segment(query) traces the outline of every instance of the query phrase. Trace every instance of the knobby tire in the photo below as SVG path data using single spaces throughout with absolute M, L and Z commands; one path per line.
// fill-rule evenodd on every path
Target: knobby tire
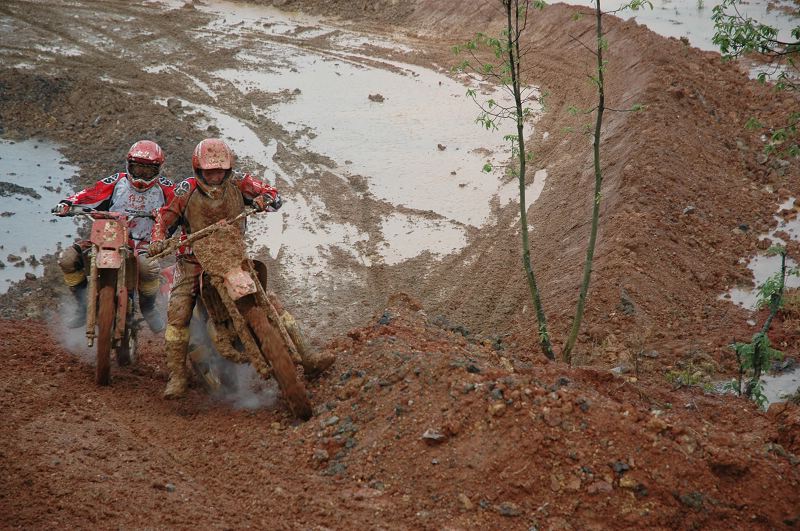
M 110 384 L 110 359 L 112 347 L 114 318 L 116 311 L 115 299 L 116 281 L 114 273 L 109 271 L 100 271 L 98 280 L 99 284 L 97 312 L 96 368 L 96 384 L 106 386 Z
M 312 407 L 303 383 L 298 377 L 295 367 L 288 350 L 278 331 L 269 321 L 263 309 L 251 301 L 246 301 L 243 307 L 242 314 L 257 339 L 262 354 L 271 366 L 284 398 L 295 416 L 303 420 L 308 420 L 313 414 Z

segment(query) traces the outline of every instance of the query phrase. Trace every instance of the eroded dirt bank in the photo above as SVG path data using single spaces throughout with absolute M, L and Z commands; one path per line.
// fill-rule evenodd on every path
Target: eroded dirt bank
M 164 373 L 147 369 L 161 356 L 157 345 L 148 341 L 143 350 L 144 369 L 115 371 L 114 387 L 98 390 L 92 382 L 91 368 L 60 348 L 40 323 L 1 322 L 0 337 L 9 350 L 0 380 L 7 409 L 2 423 L 4 484 L 0 493 L 0 508 L 6 525 L 28 527 L 168 527 L 409 528 L 601 529 L 613 522 L 616 528 L 772 528 L 798 525 L 800 501 L 798 459 L 787 452 L 798 451 L 797 405 L 779 423 L 745 403 L 691 391 L 670 392 L 659 386 L 633 385 L 601 371 L 553 366 L 536 368 L 434 324 L 414 301 L 400 295 L 369 325 L 352 330 L 328 346 L 341 355 L 337 368 L 310 386 L 318 415 L 303 425 L 293 427 L 281 404 L 253 412 L 232 410 L 196 390 L 181 404 L 158 400 Z
M 773 115 L 791 102 L 748 80 L 735 66 L 635 25 L 609 19 L 609 105 L 619 108 L 642 102 L 644 113 L 608 113 L 602 223 L 587 316 L 578 355 L 597 370 L 543 365 L 533 342 L 531 314 L 519 260 L 515 205 L 494 205 L 495 220 L 470 234 L 465 250 L 440 260 L 425 254 L 398 265 L 360 263 L 345 253 L 335 255 L 322 279 L 330 288 L 312 299 L 282 274 L 280 256 L 271 260 L 273 287 L 291 302 L 317 343 L 341 354 L 335 369 L 311 386 L 317 417 L 303 426 L 292 426 L 280 403 L 254 412 L 235 410 L 196 391 L 182 404 L 161 402 L 164 374 L 161 339 L 148 337 L 136 369 L 114 369 L 114 387 L 98 390 L 91 382 L 92 366 L 69 354 L 41 321 L 7 320 L 0 323 L 5 369 L 0 377 L 7 414 L 0 426 L 4 478 L 0 510 L 10 525 L 27 527 L 170 526 L 355 528 L 380 527 L 602 528 L 612 521 L 629 528 L 772 528 L 798 525 L 798 415 L 796 405 L 768 416 L 742 400 L 665 387 L 664 371 L 689 368 L 711 378 L 731 374 L 730 339 L 752 336 L 745 312 L 716 297 L 749 275 L 740 259 L 758 251 L 758 236 L 774 225 L 775 206 L 800 190 L 797 167 L 760 160 L 761 141 L 743 127 L 750 115 Z M 293 95 L 262 92 L 246 95 L 207 74 L 235 63 L 236 50 L 222 47 L 208 54 L 196 53 L 196 33 L 210 17 L 191 3 L 153 19 L 145 9 L 124 2 L 76 3 L 68 10 L 45 3 L 10 1 L 0 6 L 0 17 L 14 28 L 15 40 L 2 40 L 3 57 L 26 65 L 0 70 L 0 127 L 5 138 L 49 137 L 64 143 L 66 156 L 81 167 L 81 184 L 108 173 L 131 142 L 142 137 L 157 137 L 169 154 L 168 175 L 186 176 L 191 149 L 199 138 L 215 132 L 201 119 L 155 101 L 167 94 L 198 105 L 215 105 L 250 126 L 259 138 L 281 144 L 271 159 L 287 172 L 277 184 L 291 195 L 321 197 L 331 221 L 353 224 L 380 244 L 380 220 L 403 209 L 372 196 L 357 176 L 346 177 L 336 162 L 307 149 L 306 137 L 253 110 L 252 100 L 266 108 Z M 531 29 L 530 80 L 549 91 L 548 110 L 538 122 L 532 138 L 538 164 L 549 172 L 544 192 L 532 210 L 536 264 L 555 338 L 565 333 L 580 276 L 591 200 L 591 157 L 588 138 L 563 131 L 584 125 L 565 111 L 571 105 L 592 106 L 592 86 L 584 80 L 593 59 L 570 38 L 591 36 L 591 19 L 571 20 L 575 9 L 556 4 L 538 15 Z M 414 46 L 415 53 L 371 47 L 369 62 L 388 58 L 425 66 L 453 64 L 448 46 L 500 21 L 494 9 L 465 10 L 461 2 L 324 2 L 288 0 L 277 6 L 342 17 L 345 27 L 372 31 Z M 0 299 L 3 316 L 41 318 L 54 293 L 58 275 L 51 266 L 46 279 L 24 281 Z M 792 356 L 798 351 L 798 315 L 786 312 L 778 322 L 774 342 Z M 646 352 L 638 382 L 614 378 L 602 369 L 630 360 L 635 351 Z M 282 36 L 273 39 L 340 57 L 330 37 Z M 34 46 L 51 40 L 74 45 L 81 55 L 46 52 Z M 424 302 L 396 299 L 384 315 L 386 297 L 400 289 Z M 180 64 L 183 72 L 145 71 L 143 65 Z M 122 20 L 143 32 L 112 30 Z M 69 17 L 83 12 L 82 26 Z

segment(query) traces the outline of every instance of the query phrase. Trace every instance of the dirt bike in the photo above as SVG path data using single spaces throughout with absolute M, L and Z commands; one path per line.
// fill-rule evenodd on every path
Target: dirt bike
M 291 411 L 298 418 L 306 420 L 312 416 L 312 408 L 306 390 L 295 369 L 295 360 L 299 360 L 296 342 L 292 337 L 292 330 L 288 328 L 264 288 L 266 269 L 246 256 L 246 246 L 237 222 L 258 211 L 247 209 L 231 220 L 223 220 L 184 237 L 177 235 L 167 240 L 165 250 L 151 257 L 156 259 L 168 256 L 182 246 L 191 246 L 192 252 L 203 269 L 198 300 L 202 305 L 201 310 L 206 317 L 206 329 L 215 349 L 221 356 L 237 363 L 250 362 L 264 380 L 274 376 Z M 204 378 L 213 385 L 215 376 L 209 372 Z
M 88 347 L 96 346 L 96 384 L 105 386 L 110 384 L 110 361 L 112 349 L 119 366 L 129 365 L 135 354 L 138 324 L 134 321 L 133 300 L 138 278 L 136 252 L 129 244 L 129 222 L 130 218 L 153 217 L 151 213 L 136 211 L 117 212 L 101 211 L 73 205 L 64 216 L 83 216 L 92 220 L 90 238 L 91 246 L 88 253 L 86 308 L 86 334 Z

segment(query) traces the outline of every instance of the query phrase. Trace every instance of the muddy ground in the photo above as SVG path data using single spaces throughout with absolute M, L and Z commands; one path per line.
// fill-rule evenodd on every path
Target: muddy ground
M 322 291 L 312 296 L 288 280 L 277 259 L 270 259 L 272 286 L 302 320 L 316 345 L 340 353 L 334 370 L 309 386 L 318 416 L 302 426 L 293 425 L 279 401 L 252 412 L 194 391 L 186 402 L 162 403 L 159 394 L 165 378 L 160 337 L 147 337 L 137 367 L 114 370 L 114 387 L 98 390 L 91 382 L 92 367 L 67 351 L 45 319 L 60 289 L 52 263 L 44 279 L 25 281 L 0 298 L 4 411 L 0 511 L 9 527 L 162 526 L 348 528 L 607 528 L 790 528 L 800 524 L 798 407 L 773 405 L 770 416 L 741 400 L 668 385 L 670 371 L 698 372 L 706 382 L 731 376 L 734 365 L 727 343 L 753 335 L 747 312 L 718 297 L 732 287 L 752 282 L 742 259 L 760 250 L 759 236 L 774 226 L 775 206 L 800 192 L 798 165 L 761 157 L 762 140 L 743 126 L 751 115 L 775 117 L 798 101 L 752 82 L 737 66 L 641 27 L 609 18 L 608 104 L 618 109 L 644 103 L 645 113 L 608 113 L 604 137 L 604 184 L 601 229 L 587 311 L 577 353 L 582 370 L 543 362 L 537 348 L 518 250 L 517 207 L 496 205 L 493 222 L 470 232 L 466 248 L 442 259 L 425 254 L 397 265 L 359 263 L 345 253 L 332 257 Z M 139 6 L 117 1 L 60 3 L 11 1 L 1 4 L 3 65 L 0 74 L 0 125 L 4 138 L 44 137 L 63 143 L 68 160 L 81 168 L 78 186 L 110 172 L 132 141 L 155 137 L 168 153 L 167 175 L 188 175 L 191 149 L 206 134 L 201 120 L 154 101 L 165 94 L 221 108 L 281 145 L 274 157 L 288 173 L 310 172 L 309 180 L 276 182 L 279 189 L 321 197 L 333 222 L 353 224 L 380 245 L 379 220 L 400 208 L 372 196 L 357 179 L 347 179 L 334 162 L 307 150 L 294 133 L 255 111 L 243 94 L 206 76 L 234 62 L 236 50 L 197 42 L 195 32 L 210 16 L 193 3 Z M 532 80 L 549 92 L 547 108 L 530 139 L 549 180 L 532 211 L 534 261 L 554 338 L 560 343 L 570 322 L 587 241 L 592 179 L 589 143 L 568 106 L 592 106 L 591 56 L 571 38 L 591 36 L 591 19 L 572 20 L 577 9 L 555 4 L 538 14 L 528 38 L 536 52 L 527 57 Z M 453 64 L 449 48 L 478 29 L 497 28 L 502 19 L 490 4 L 467 11 L 459 1 L 324 2 L 289 0 L 274 5 L 340 18 L 331 24 L 400 41 L 415 53 L 373 46 L 366 56 L 428 66 Z M 798 354 L 800 314 L 795 310 L 780 314 L 772 341 L 790 355 Z M 333 55 L 348 53 L 326 38 L 273 37 Z M 621 364 L 638 365 L 638 374 L 615 378 L 606 369 Z M 181 64 L 182 76 L 141 68 L 153 64 Z M 81 50 L 73 55 L 40 48 L 43 43 Z M 255 95 L 267 107 L 286 95 Z M 412 296 L 395 298 L 386 311 L 388 297 L 399 290 Z M 191 79 L 211 85 L 216 99 Z

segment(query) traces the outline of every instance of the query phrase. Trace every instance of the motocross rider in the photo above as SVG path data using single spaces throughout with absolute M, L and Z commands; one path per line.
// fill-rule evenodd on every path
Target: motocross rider
M 140 140 L 132 145 L 126 156 L 126 171 L 113 174 L 99 181 L 94 185 L 66 198 L 58 203 L 51 212 L 59 216 L 66 216 L 74 204 L 104 211 L 123 212 L 127 210 L 152 211 L 169 203 L 174 195 L 174 183 L 158 174 L 166 158 L 158 143 L 148 140 Z M 138 289 L 140 310 L 149 327 L 156 333 L 164 329 L 164 323 L 155 306 L 156 298 L 159 288 L 159 273 L 158 264 L 147 259 L 145 251 L 152 231 L 153 220 L 148 218 L 131 218 L 129 222 L 130 236 L 137 251 L 139 282 Z M 62 251 L 58 260 L 64 279 L 77 303 L 76 313 L 66 319 L 66 326 L 76 328 L 85 324 L 87 278 L 85 270 L 84 253 L 92 246 L 88 240 L 80 240 Z
M 282 201 L 276 189 L 246 173 L 233 173 L 235 156 L 226 143 L 219 139 L 205 139 L 196 146 L 192 157 L 193 175 L 176 186 L 174 200 L 157 212 L 148 253 L 153 256 L 163 251 L 166 247 L 164 240 L 168 234 L 180 224 L 185 234 L 195 232 L 224 219 L 230 219 L 241 213 L 247 204 L 259 210 L 275 211 L 281 207 Z M 166 399 L 182 398 L 186 394 L 188 377 L 186 361 L 190 331 L 189 327 L 198 292 L 202 268 L 189 249 L 183 248 L 178 252 L 176 270 L 167 311 L 167 326 L 165 335 L 167 364 L 171 376 L 164 393 Z M 307 376 L 322 372 L 334 362 L 333 358 L 310 353 L 301 353 L 303 367 Z M 244 219 L 239 225 L 244 232 Z

